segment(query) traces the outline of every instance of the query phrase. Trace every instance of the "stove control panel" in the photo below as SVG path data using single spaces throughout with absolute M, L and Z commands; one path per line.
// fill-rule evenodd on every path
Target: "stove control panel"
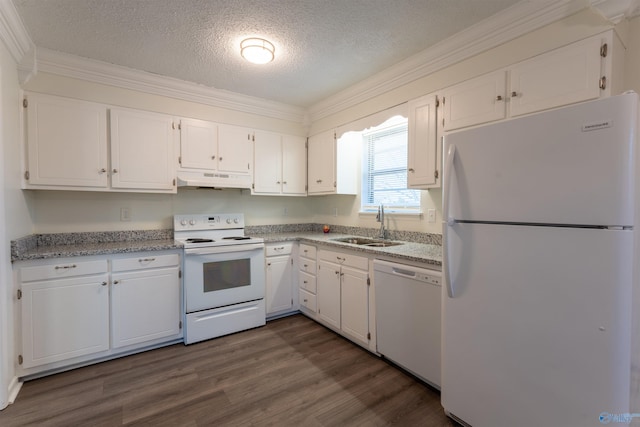
M 237 214 L 207 214 L 185 215 L 174 215 L 174 231 L 199 230 L 212 230 L 235 229 L 244 229 L 244 215 L 241 213 Z

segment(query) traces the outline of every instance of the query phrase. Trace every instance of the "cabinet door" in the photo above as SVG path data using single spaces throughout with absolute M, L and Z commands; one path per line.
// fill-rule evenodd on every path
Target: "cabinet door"
M 428 95 L 412 101 L 408 103 L 409 112 L 408 125 L 408 142 L 407 183 L 409 188 L 432 188 L 440 185 L 440 158 L 438 154 L 437 131 L 437 100 L 435 95 Z
M 46 185 L 68 187 L 106 188 L 108 184 L 107 164 L 107 110 L 105 106 L 88 102 L 38 94 L 29 94 L 27 112 L 27 166 L 29 174 L 28 183 L 35 185 Z
M 290 256 L 278 256 L 276 257 L 266 257 L 266 311 L 267 315 L 279 312 L 287 311 L 293 309 L 293 287 L 292 264 Z
M 253 158 L 253 134 L 251 130 L 246 128 L 236 126 L 219 124 L 218 155 L 218 170 L 226 172 L 232 172 L 246 174 L 251 174 Z
M 522 62 L 510 68 L 511 73 L 510 88 L 510 109 L 511 117 L 587 100 L 598 98 L 601 91 L 599 84 L 601 64 L 600 49 L 601 41 L 599 37 L 595 37 L 553 51 Z
M 445 89 L 442 93 L 443 118 L 444 122 L 443 127 L 446 131 L 489 122 L 506 118 L 506 70 L 499 70 L 458 84 Z
M 342 275 L 341 294 L 341 325 L 342 331 L 354 339 L 359 341 L 366 345 L 368 343 L 369 323 L 369 295 L 368 272 L 348 267 L 343 266 L 341 271 Z
M 306 138 L 288 135 L 282 135 L 282 193 L 290 195 L 306 195 L 307 165 L 307 159 Z
M 256 138 L 254 148 L 254 193 L 259 194 L 280 194 L 282 189 L 282 138 L 280 134 L 263 131 L 256 131 Z
M 111 318 L 112 324 L 112 344 L 114 348 L 122 347 L 179 334 L 180 330 L 180 281 L 178 275 L 178 267 L 173 267 L 126 273 L 112 274 Z
M 319 318 L 323 321 L 339 330 L 341 322 L 341 315 L 340 300 L 341 296 L 340 285 L 340 265 L 321 260 L 318 263 L 317 286 L 317 306 Z
M 110 109 L 112 180 L 111 181 L 113 189 L 164 190 L 168 192 L 175 191 L 174 181 L 175 175 L 175 167 L 173 155 L 173 142 L 174 134 L 172 117 L 160 114 L 128 109 Z
M 192 168 L 212 170 L 217 170 L 218 125 L 216 123 L 193 119 L 182 119 L 180 125 L 180 165 L 184 168 Z
M 23 367 L 28 368 L 109 350 L 109 301 L 108 274 L 99 275 L 55 280 L 38 281 L 22 284 L 22 321 Z
M 327 194 L 335 192 L 336 168 L 336 145 L 335 136 L 333 131 L 327 131 L 309 138 L 308 145 L 308 194 Z

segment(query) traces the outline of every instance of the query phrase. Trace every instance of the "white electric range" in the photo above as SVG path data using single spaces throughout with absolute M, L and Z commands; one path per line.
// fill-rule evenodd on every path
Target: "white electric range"
M 185 330 L 185 345 L 264 325 L 266 316 L 264 297 L 265 289 L 264 240 L 244 235 L 244 214 L 196 214 L 196 215 L 174 215 L 174 238 L 184 245 L 184 282 L 186 309 Z

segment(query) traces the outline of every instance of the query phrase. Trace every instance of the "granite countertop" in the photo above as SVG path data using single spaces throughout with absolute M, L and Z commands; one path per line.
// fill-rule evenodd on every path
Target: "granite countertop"
M 144 230 L 137 231 L 65 233 L 47 234 L 35 234 L 11 241 L 11 262 L 19 261 L 98 255 L 180 249 L 184 246 L 173 239 L 173 230 Z M 394 258 L 423 263 L 439 268 L 442 263 L 442 246 L 435 244 L 411 242 L 397 239 L 392 241 L 402 241 L 401 245 L 386 247 L 371 247 L 334 241 L 334 239 L 348 237 L 366 237 L 366 233 L 355 232 L 351 234 L 334 232 L 326 233 L 305 229 L 292 231 L 273 230 L 269 227 L 260 227 L 250 231 L 247 235 L 264 239 L 265 243 L 288 241 L 297 241 L 366 253 L 375 256 Z
M 402 241 L 401 245 L 385 247 L 371 247 L 335 241 L 333 239 L 359 236 L 355 234 L 328 233 L 308 232 L 277 232 L 271 233 L 250 234 L 253 237 L 263 238 L 266 243 L 288 241 L 297 241 L 315 244 L 320 244 L 337 248 L 346 249 L 373 255 L 402 259 L 429 264 L 436 267 L 441 267 L 442 261 L 442 247 L 437 245 Z
M 153 251 L 177 249 L 182 249 L 183 245 L 173 239 L 173 230 L 149 230 L 151 231 L 65 233 L 32 235 L 11 241 L 11 262 L 19 261 L 84 256 Z

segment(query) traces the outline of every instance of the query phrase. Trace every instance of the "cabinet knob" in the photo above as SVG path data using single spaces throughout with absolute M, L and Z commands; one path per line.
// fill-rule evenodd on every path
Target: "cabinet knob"
M 103 168 L 99 170 L 99 174 L 102 174 L 107 172 L 105 168 Z
M 271 266 L 271 265 L 270 261 L 268 264 L 267 262 L 267 266 Z
M 511 93 L 511 97 L 515 97 L 519 96 L 517 92 L 516 91 L 512 91 Z
M 114 279 L 113 284 L 118 284 L 121 282 L 119 280 L 115 280 Z
M 118 173 L 118 170 L 117 169 L 113 169 L 112 172 L 112 173 L 116 174 L 114 173 Z
M 316 180 L 316 183 L 321 183 L 322 181 L 323 180 L 320 179 Z
M 216 156 L 214 155 L 210 158 L 213 160 L 215 160 Z
M 275 182 L 278 184 L 281 184 L 281 182 L 279 181 Z
M 503 99 L 504 98 L 500 95 L 497 95 L 496 97 L 496 101 L 502 101 Z
M 283 181 L 283 184 L 285 185 L 288 183 L 285 181 Z
M 106 282 L 102 282 L 101 285 L 103 286 L 107 286 L 107 282 L 105 281 Z
M 413 168 L 409 168 L 408 171 L 412 173 L 416 172 L 415 171 Z
M 219 157 L 219 161 L 222 161 L 224 159 L 221 157 Z
M 304 301 L 305 303 L 309 301 L 305 298 L 303 301 Z

